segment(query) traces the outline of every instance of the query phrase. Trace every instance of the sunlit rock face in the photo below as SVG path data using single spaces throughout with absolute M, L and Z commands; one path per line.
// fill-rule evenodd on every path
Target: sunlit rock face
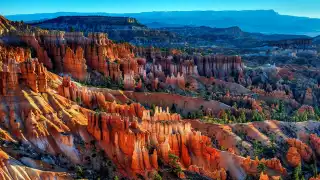
M 73 163 L 80 163 L 80 154 L 74 144 L 74 140 L 73 135 L 68 132 L 72 131 L 80 131 L 79 127 L 86 124 L 85 116 L 75 111 L 70 109 L 71 104 L 68 100 L 52 92 L 54 88 L 48 85 L 49 78 L 52 83 L 60 82 L 52 78 L 52 74 L 35 58 L 30 58 L 30 54 L 26 51 L 19 49 L 18 52 L 22 51 L 26 52 L 23 59 L 16 60 L 9 56 L 13 51 L 3 51 L 1 47 L 1 69 L 0 71 L 1 77 L 0 110 L 2 127 L 0 129 L 3 137 L 10 142 L 21 142 L 22 145 L 27 145 L 33 148 L 37 148 L 41 152 L 45 152 L 56 157 L 59 154 L 65 155 Z M 8 177 L 14 177 L 14 179 L 48 179 L 60 177 L 63 179 L 72 179 L 67 173 L 46 172 L 39 170 L 25 167 L 18 163 L 10 157 L 2 166 L 1 172 L 3 179 L 8 179 Z M 14 156 L 14 158 L 19 158 L 19 156 Z M 17 169 L 13 168 L 17 165 Z
M 66 49 L 66 53 L 63 59 L 63 69 L 65 73 L 70 73 L 72 77 L 82 81 L 85 80 L 87 72 L 86 71 L 86 62 L 83 56 L 83 51 L 81 47 L 78 47 L 75 53 L 69 48 Z
M 4 151 L 0 150 L 0 179 L 6 180 L 13 179 L 29 179 L 27 180 L 36 179 L 42 179 L 40 180 L 49 179 L 72 179 L 71 176 L 66 173 L 61 172 L 57 172 L 43 171 L 24 166 L 19 163 L 13 159 L 6 153 Z
M 45 51 L 45 47 L 41 46 L 41 40 L 37 37 L 36 37 L 35 33 L 25 32 L 24 32 L 19 36 L 21 40 L 30 46 L 35 50 L 37 54 L 37 58 L 39 59 L 39 62 L 43 63 L 47 68 L 52 69 L 53 65 L 52 61 L 51 60 L 48 56 L 48 54 L 46 50 Z
M 1 105 L 0 110 L 1 114 L 5 114 L 3 118 L 3 125 L 8 128 L 7 130 L 18 140 L 26 144 L 31 144 L 41 150 L 53 155 L 63 154 L 70 158 L 73 163 L 80 163 L 79 153 L 73 143 L 73 135 L 67 133 L 71 131 L 78 131 L 79 125 L 87 123 L 84 115 L 83 115 L 65 107 L 71 106 L 65 99 L 61 99 L 55 95 L 47 92 L 42 94 L 46 99 L 33 91 L 28 93 L 28 90 L 22 90 L 20 94 L 16 94 L 14 98 L 11 96 L 2 96 L 1 103 L 8 104 L 9 110 L 5 106 Z
M 75 79 L 82 80 L 86 77 L 86 65 L 95 70 L 102 73 L 106 76 L 114 79 L 118 79 L 123 76 L 119 65 L 114 65 L 113 61 L 119 61 L 123 67 L 123 73 L 128 73 L 131 71 L 137 72 L 137 62 L 133 60 L 134 56 L 131 51 L 132 47 L 128 44 L 116 44 L 107 38 L 105 34 L 101 33 L 89 33 L 88 37 L 84 37 L 83 33 L 77 32 L 47 31 L 41 31 L 34 33 L 22 33 L 19 37 L 22 41 L 28 44 L 36 50 L 38 59 L 50 70 L 54 69 L 58 72 L 70 73 Z M 51 56 L 51 59 L 47 56 Z
M 320 155 L 320 139 L 316 134 L 312 134 L 308 137 L 310 138 L 310 142 L 312 146 L 316 151 L 317 154 Z
M 172 86 L 177 86 L 182 89 L 186 88 L 185 87 L 185 80 L 183 75 L 179 75 L 181 74 L 179 72 L 176 78 L 173 74 L 169 77 L 169 75 L 166 79 L 166 84 Z
M 121 114 L 105 113 L 98 114 L 88 113 L 88 131 L 99 141 L 105 149 L 108 155 L 112 156 L 118 167 L 123 169 L 129 174 L 139 174 L 146 175 L 147 172 L 158 168 L 157 158 L 161 158 L 167 165 L 170 161 L 170 154 L 174 154 L 181 159 L 180 163 L 182 167 L 188 169 L 190 165 L 203 167 L 206 175 L 210 175 L 217 178 L 221 178 L 225 179 L 224 173 L 219 173 L 222 167 L 219 166 L 219 152 L 211 147 L 207 137 L 203 136 L 199 133 L 191 130 L 190 124 L 180 121 L 180 117 L 175 114 L 171 114 L 167 111 L 163 111 L 161 108 L 156 108 L 154 116 L 150 116 L 150 112 L 146 110 L 143 111 L 142 122 L 137 121 L 138 116 L 126 117 Z
M 180 165 L 184 168 L 216 179 L 220 178 L 225 179 L 225 173 L 230 167 L 221 156 L 220 151 L 211 147 L 210 138 L 192 129 L 191 124 L 181 121 L 179 116 L 171 113 L 167 110 L 165 111 L 161 108 L 156 107 L 154 115 L 151 115 L 148 110 L 143 110 L 141 115 L 133 115 L 136 113 L 114 113 L 118 111 L 109 111 L 105 113 L 98 113 L 88 112 L 88 130 L 97 140 L 101 142 L 102 147 L 105 147 L 107 154 L 113 158 L 119 168 L 129 175 L 140 174 L 146 176 L 146 172 L 156 169 L 159 167 L 155 159 L 160 158 L 166 163 L 170 164 L 170 154 L 176 155 L 180 160 Z M 234 157 L 237 164 L 244 168 L 246 173 L 259 174 L 257 167 L 259 163 L 264 163 L 268 168 L 273 169 L 280 174 L 285 174 L 286 170 L 282 166 L 280 161 L 276 158 L 268 160 L 263 159 L 259 160 L 244 159 L 235 155 L 229 154 L 228 156 Z M 115 109 L 118 105 L 114 102 L 109 109 Z M 256 168 L 251 164 L 256 164 Z
M 250 157 L 245 160 L 241 159 L 242 168 L 249 174 L 257 175 L 259 172 L 257 168 L 262 162 L 268 167 L 280 173 L 274 176 L 278 176 L 282 173 L 282 177 L 286 176 L 287 172 L 286 166 L 297 167 L 301 163 L 312 162 L 312 154 L 317 152 L 317 135 L 313 134 L 302 134 L 304 127 L 300 123 L 301 129 L 298 129 L 297 134 L 299 134 L 300 140 L 287 138 L 285 129 L 292 127 L 292 123 L 288 122 L 272 121 L 256 122 L 241 124 L 229 124 L 223 125 L 219 124 L 203 123 L 197 120 L 186 120 L 195 128 L 211 138 L 215 142 L 216 146 L 220 146 L 232 153 L 237 154 L 243 153 L 244 149 L 239 148 L 238 144 L 245 144 L 248 142 L 243 138 L 249 138 L 253 141 L 269 144 L 271 138 L 261 133 L 267 130 L 272 134 L 275 133 L 279 139 L 278 140 L 283 143 L 288 144 L 288 149 L 285 148 L 286 152 L 285 157 L 288 164 L 284 163 L 282 159 L 273 158 L 268 160 L 262 158 L 266 156 L 262 154 L 261 159 L 252 160 Z M 314 125 L 313 122 L 309 122 L 307 126 L 311 127 L 316 126 L 313 130 L 317 131 L 319 125 Z M 252 150 L 252 146 L 248 145 L 247 150 Z M 224 155 L 222 159 L 227 159 Z M 270 174 L 267 175 L 271 178 Z
M 135 86 L 135 82 L 136 84 L 134 77 L 134 73 L 132 72 L 130 73 L 124 74 L 124 81 L 123 79 L 124 83 L 123 81 L 124 85 L 124 89 L 127 90 L 134 90 Z
M 35 30 L 33 33 L 25 32 L 18 34 L 19 39 L 30 46 L 36 51 L 39 62 L 43 63 L 45 67 L 58 73 L 69 74 L 72 78 L 83 82 L 90 79 L 90 72 L 93 70 L 101 73 L 104 77 L 116 82 L 123 82 L 124 89 L 128 90 L 141 89 L 142 85 L 136 83 L 143 78 L 145 86 L 151 86 L 150 90 L 156 90 L 168 87 L 185 89 L 186 84 L 190 83 L 188 77 L 196 77 L 200 76 L 213 77 L 234 82 L 234 77 L 238 77 L 238 81 L 246 85 L 248 81 L 243 74 L 243 65 L 240 57 L 236 56 L 230 56 L 214 55 L 206 56 L 196 55 L 190 56 L 174 50 L 166 53 L 159 52 L 156 48 L 141 48 L 135 47 L 127 43 L 113 43 L 104 33 L 90 33 L 86 36 L 81 32 L 67 32 L 51 30 L 50 31 L 42 30 Z
M 26 61 L 22 63 L 21 63 L 20 67 L 21 71 L 21 79 L 26 82 L 26 85 L 30 87 L 33 91 L 38 92 L 47 92 L 48 87 L 47 84 L 47 71 L 43 64 L 38 62 L 37 59 L 35 60 L 30 59 Z
M 1 65 L 0 72 L 1 80 L 0 87 L 2 96 L 11 92 L 12 94 L 16 90 L 20 88 L 18 83 L 21 83 L 32 89 L 35 92 L 47 92 L 47 71 L 43 64 L 38 62 L 38 59 L 30 59 L 30 52 L 21 48 L 22 49 L 15 49 L 21 54 L 19 55 L 15 54 L 14 50 L 6 51 L 6 49 L 0 46 L 0 52 L 1 56 L 0 67 Z M 19 59 L 17 60 L 14 59 Z
M 289 138 L 288 140 L 287 138 L 287 143 L 290 145 L 288 146 L 295 147 L 298 152 L 303 160 L 307 162 L 311 162 L 310 161 L 312 157 L 312 150 L 308 145 L 297 139 Z
M 291 166 L 296 167 L 301 163 L 301 157 L 298 151 L 297 152 L 297 148 L 293 147 L 290 147 L 286 155 L 286 157 L 288 161 L 288 162 Z
M 282 167 L 281 163 L 280 162 L 277 158 L 269 159 L 268 160 L 262 159 L 260 160 L 256 158 L 255 160 L 251 160 L 249 156 L 242 161 L 242 166 L 248 174 L 255 175 L 259 174 L 259 172 L 258 167 L 260 163 L 265 164 L 265 166 L 281 173 L 282 174 L 286 174 L 286 169 Z
M 18 74 L 20 70 L 18 63 L 20 62 L 24 62 L 25 58 L 30 58 L 30 52 L 22 48 L 14 48 L 10 47 L 0 46 L 0 77 L 1 75 L 0 82 L 0 90 L 2 95 L 4 95 L 17 88 L 18 86 Z

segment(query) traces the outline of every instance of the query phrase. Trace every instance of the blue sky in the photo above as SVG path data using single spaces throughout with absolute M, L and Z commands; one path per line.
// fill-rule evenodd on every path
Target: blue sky
M 25 14 L 37 13 L 66 12 L 104 12 L 115 13 L 161 11 L 177 11 L 200 10 L 246 10 L 269 9 L 273 9 L 281 14 L 320 18 L 320 0 L 49 0 L 2 0 L 0 4 L 0 15 Z

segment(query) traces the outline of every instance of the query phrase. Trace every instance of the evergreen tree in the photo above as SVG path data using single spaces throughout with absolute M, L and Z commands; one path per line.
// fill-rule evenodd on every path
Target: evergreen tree
M 266 165 L 262 163 L 259 163 L 258 168 L 258 170 L 261 174 L 261 172 L 265 172 L 266 170 Z
M 244 123 L 248 121 L 246 121 L 246 116 L 244 111 L 241 111 L 240 114 L 239 121 L 240 123 Z
M 293 180 L 301 180 L 302 178 L 301 168 L 301 164 L 299 164 L 294 170 L 292 174 L 293 178 L 292 176 Z

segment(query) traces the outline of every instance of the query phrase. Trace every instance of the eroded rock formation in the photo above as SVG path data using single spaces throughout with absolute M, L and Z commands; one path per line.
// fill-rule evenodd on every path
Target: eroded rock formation
M 320 139 L 316 134 L 312 134 L 308 137 L 310 138 L 310 142 L 312 146 L 316 151 L 317 155 L 320 155 Z
M 43 64 L 41 62 L 41 64 L 36 60 L 34 60 L 30 59 L 20 64 L 21 74 L 21 78 L 26 84 L 28 86 L 35 92 L 47 92 L 48 88 L 47 83 L 47 71 Z
M 79 47 L 77 48 L 75 53 L 68 47 L 66 50 L 66 52 L 63 59 L 63 71 L 66 73 L 70 73 L 72 77 L 73 77 L 79 80 L 84 81 L 86 77 L 87 72 L 86 71 L 86 61 L 83 56 L 83 51 L 81 47 Z
M 286 155 L 287 160 L 290 165 L 294 167 L 297 167 L 301 162 L 301 157 L 297 149 L 297 148 L 294 147 L 290 147 Z
M 295 147 L 303 160 L 307 162 L 311 162 L 310 161 L 312 157 L 312 149 L 306 144 L 299 140 L 291 138 L 289 138 L 288 140 L 287 138 L 287 143 L 290 145 L 288 146 Z
M 170 154 L 173 154 L 180 158 L 182 167 L 188 169 L 191 164 L 204 167 L 205 174 L 213 176 L 215 175 L 217 170 L 220 171 L 219 161 L 219 152 L 209 146 L 209 139 L 198 132 L 193 132 L 190 127 L 190 124 L 179 121 L 179 117 L 176 117 L 167 112 L 165 114 L 161 109 L 157 109 L 154 116 L 150 117 L 148 111 L 143 111 L 142 123 L 138 123 L 134 116 L 132 120 L 122 115 L 104 113 L 98 114 L 88 113 L 89 118 L 88 130 L 95 138 L 103 143 L 106 151 L 113 159 L 119 167 L 129 171 L 128 172 L 146 175 L 145 172 L 158 168 L 158 164 L 157 159 L 160 158 L 166 163 L 170 163 Z M 191 152 L 191 157 L 189 152 Z

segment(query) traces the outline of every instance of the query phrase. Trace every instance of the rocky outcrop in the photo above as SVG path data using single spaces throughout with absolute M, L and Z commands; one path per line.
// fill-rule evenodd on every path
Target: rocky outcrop
M 238 75 L 242 75 L 243 71 L 243 65 L 241 59 L 241 57 L 237 56 L 233 56 L 227 57 L 229 56 L 216 55 L 204 56 L 196 55 L 190 56 L 184 55 L 180 53 L 176 53 L 166 54 L 155 48 L 146 48 L 144 49 L 140 48 L 136 48 L 135 51 L 137 56 L 142 57 L 153 60 L 154 63 L 159 64 L 162 68 L 163 72 L 167 75 L 171 75 L 172 74 L 176 76 L 178 73 L 186 75 L 192 75 L 197 76 L 199 75 L 209 77 L 214 77 L 224 79 L 230 76 L 238 77 Z
M 172 74 L 169 78 L 169 75 L 166 79 L 166 84 L 173 87 L 178 87 L 182 89 L 186 88 L 185 87 L 185 83 L 186 85 L 185 79 L 183 75 L 184 74 L 180 75 L 180 73 L 178 73 L 178 75 L 176 77 Z
M 215 171 L 220 169 L 219 164 L 219 153 L 214 149 L 209 146 L 209 139 L 197 132 L 192 132 L 190 128 L 190 124 L 181 122 L 179 116 L 167 112 L 163 112 L 161 108 L 156 108 L 154 116 L 150 116 L 148 111 L 143 111 L 142 123 L 138 123 L 135 118 L 131 119 L 122 115 L 104 113 L 98 114 L 89 113 L 88 116 L 89 121 L 88 130 L 95 138 L 103 143 L 106 151 L 113 159 L 119 167 L 125 169 L 129 173 L 146 175 L 145 173 L 158 167 L 156 159 L 160 158 L 166 163 L 170 162 L 171 153 L 182 159 L 180 162 L 182 167 L 188 169 L 191 164 L 199 166 L 204 166 L 204 173 L 213 176 L 219 177 Z M 147 152 L 152 152 L 151 154 Z
M 24 179 L 28 180 L 35 179 L 43 180 L 50 179 L 72 179 L 71 175 L 67 173 L 60 172 L 44 171 L 39 170 L 24 166 L 18 163 L 13 159 L 8 156 L 4 151 L 0 150 L 0 179 L 6 180 L 7 179 Z
M 14 26 L 12 26 L 11 22 L 5 18 L 1 15 L 0 18 L 0 35 L 7 33 L 12 29 L 14 29 Z
M 320 180 L 320 175 L 316 176 L 318 177 L 312 177 L 308 180 Z
M 267 174 L 264 174 L 264 172 L 261 172 L 260 175 L 259 180 L 269 180 L 269 178 Z
M 307 88 L 304 96 L 303 102 L 304 104 L 313 105 L 313 92 L 311 88 Z
M 226 179 L 227 177 L 226 171 L 224 169 L 213 171 L 215 172 L 209 172 L 204 170 L 203 168 L 195 166 L 196 165 L 191 165 L 190 167 L 189 165 L 188 171 L 198 173 L 205 176 L 210 178 L 213 179 Z
M 14 60 L 18 63 L 20 63 L 26 60 L 27 59 L 31 58 L 31 53 L 29 49 L 25 49 L 20 47 L 11 47 L 1 46 L 0 44 L 0 61 L 4 61 L 2 62 L 7 63 L 8 60 Z
M 48 69 L 52 69 L 53 67 L 52 61 L 51 60 L 48 56 L 47 52 L 44 47 L 40 45 L 39 41 L 37 39 L 36 35 L 33 33 L 32 33 L 25 32 L 20 35 L 20 39 L 24 42 L 30 46 L 35 50 L 37 54 L 37 58 L 39 59 L 39 62 L 43 63 Z
M 5 95 L 9 93 L 11 93 L 18 88 L 18 83 L 20 70 L 19 63 L 23 63 L 26 59 L 30 59 L 31 57 L 30 51 L 27 50 L 22 48 L 16 48 L 12 47 L 0 46 L 0 93 L 1 95 Z
M 124 74 L 123 85 L 124 83 L 124 89 L 127 90 L 134 90 L 135 86 L 135 82 L 136 83 L 134 78 L 134 74 L 132 70 L 131 73 Z
M 42 63 L 40 64 L 36 59 L 34 60 L 30 59 L 20 64 L 21 74 L 20 80 L 21 79 L 25 82 L 27 86 L 33 90 L 35 92 L 41 92 L 39 93 L 47 92 L 48 88 L 47 83 L 47 71 L 43 64 Z
M 314 115 L 314 108 L 311 106 L 307 105 L 303 105 L 298 109 L 298 113 L 302 114 L 305 113 L 309 114 L 310 115 Z
M 1 94 L 6 95 L 11 92 L 12 93 L 20 87 L 19 83 L 24 84 L 28 87 L 35 92 L 47 92 L 47 71 L 43 64 L 39 63 L 37 59 L 30 59 L 30 52 L 26 51 L 26 55 L 23 49 L 17 49 L 17 51 L 11 50 L 8 51 L 5 49 L 0 48 L 0 77 L 1 75 L 0 86 Z M 15 60 L 17 57 L 18 61 Z
M 255 160 L 251 160 L 250 157 L 248 157 L 244 159 L 242 164 L 241 164 L 244 169 L 247 173 L 252 175 L 256 175 L 259 173 L 258 168 L 259 164 L 261 163 L 265 165 L 266 167 L 274 170 L 284 175 L 285 173 L 286 175 L 286 170 L 282 165 L 279 159 L 275 158 L 266 160 L 264 159 L 259 160 L 257 157 Z
M 117 62 L 121 63 L 121 67 L 125 73 L 135 72 L 133 73 L 138 73 L 138 66 L 137 61 L 133 59 L 134 57 L 131 51 L 132 47 L 128 44 L 116 44 L 109 40 L 105 34 L 101 33 L 89 33 L 86 38 L 83 33 L 77 32 L 47 31 L 38 31 L 35 33 L 22 33 L 20 36 L 21 40 L 25 42 L 36 50 L 39 61 L 44 63 L 45 66 L 49 69 L 54 69 L 58 72 L 70 73 L 75 78 L 82 81 L 86 75 L 86 65 L 91 68 L 103 74 L 108 77 L 110 76 L 113 80 L 119 80 L 123 75 L 120 70 L 120 66 Z M 54 63 L 47 57 L 49 55 Z
M 301 162 L 301 157 L 297 149 L 298 148 L 292 147 L 290 147 L 286 155 L 287 160 L 289 164 L 293 167 L 297 167 Z
M 242 106 L 242 107 L 250 109 L 260 111 L 258 112 L 262 112 L 262 107 L 260 106 L 260 102 L 250 97 L 246 96 L 231 96 L 229 92 L 230 91 L 228 91 L 225 96 L 219 97 L 219 100 L 224 103 L 229 105 L 233 105 L 234 103 L 243 105 Z
M 290 147 L 295 147 L 298 152 L 303 160 L 307 162 L 311 162 L 310 161 L 312 157 L 312 153 L 313 153 L 311 148 L 308 145 L 297 139 L 289 138 L 288 140 L 287 138 L 287 143 L 288 143 Z
M 320 156 L 320 138 L 315 134 L 311 134 L 309 137 L 311 145 L 315 150 L 318 156 L 319 154 Z
M 221 110 L 225 109 L 229 109 L 230 107 L 220 102 L 211 100 L 212 101 L 207 101 L 201 98 L 196 98 L 183 96 L 174 94 L 160 93 L 147 93 L 133 92 L 125 91 L 125 96 L 142 104 L 147 104 L 150 108 L 153 104 L 155 105 L 165 107 L 172 107 L 173 105 L 174 104 L 178 112 L 179 112 L 184 115 L 188 115 L 188 112 L 192 112 L 199 111 L 200 107 L 199 106 L 200 103 L 202 105 L 204 110 L 209 109 L 211 109 L 213 114 L 218 114 Z
M 143 110 L 142 117 L 142 122 L 138 122 L 136 116 L 129 116 L 122 113 L 118 114 L 111 113 L 110 110 L 105 113 L 94 113 L 88 112 L 88 117 L 89 121 L 88 130 L 95 138 L 103 144 L 108 155 L 111 156 L 118 166 L 120 168 L 129 175 L 140 174 L 145 176 L 145 173 L 157 168 L 158 166 L 156 162 L 151 160 L 160 158 L 166 163 L 170 164 L 172 155 L 176 156 L 180 159 L 179 163 L 182 168 L 199 173 L 212 178 L 226 178 L 224 169 L 229 168 L 221 157 L 220 152 L 210 146 L 210 138 L 201 134 L 200 132 L 194 131 L 190 128 L 190 124 L 180 121 L 179 116 L 175 115 L 156 107 L 153 117 L 148 110 Z M 276 171 L 281 174 L 285 174 L 286 171 L 277 158 L 267 160 L 263 159 L 258 161 L 255 171 L 251 164 L 256 162 L 250 159 L 234 163 L 241 163 L 244 169 L 248 173 L 258 174 L 257 168 L 259 163 L 263 163 L 267 167 Z M 144 153 L 147 151 L 146 147 L 149 147 L 149 153 Z M 116 102 L 111 105 L 117 108 Z
M 163 89 L 168 86 L 177 87 L 184 89 L 186 84 L 190 84 L 187 77 L 191 76 L 196 77 L 200 76 L 215 77 L 232 81 L 238 76 L 239 81 L 245 81 L 243 74 L 243 67 L 240 56 L 230 56 L 230 57 L 218 55 L 202 56 L 196 55 L 190 56 L 180 53 L 172 52 L 172 54 L 164 54 L 155 49 L 141 48 L 134 47 L 127 43 L 121 43 L 117 44 L 108 39 L 105 33 L 88 33 L 87 38 L 82 32 L 71 32 L 38 30 L 33 33 L 21 33 L 19 37 L 36 51 L 37 57 L 49 70 L 54 70 L 59 73 L 70 74 L 73 78 L 83 81 L 87 76 L 86 66 L 90 69 L 98 71 L 115 82 L 119 82 L 124 81 L 125 89 L 130 90 L 136 89 L 132 79 L 143 78 L 145 85 L 144 87 L 152 90 Z M 153 62 L 145 62 L 151 58 Z
M 225 78 L 231 75 L 232 74 L 241 74 L 243 70 L 243 66 L 242 64 L 241 57 L 237 56 L 226 57 L 226 56 L 208 56 L 203 57 L 195 57 L 195 64 L 197 64 L 199 75 L 210 77 L 215 76 L 213 77 L 220 78 Z
M 66 73 L 70 73 L 72 77 L 81 81 L 84 81 L 86 77 L 87 72 L 86 71 L 86 61 L 83 56 L 83 51 L 81 47 L 79 47 L 77 48 L 75 53 L 68 47 L 67 46 L 66 52 L 63 59 L 63 71 Z
M 8 60 L 8 63 L 5 64 L 4 61 L 0 62 L 0 89 L 1 95 L 6 95 L 10 93 L 11 95 L 18 87 L 18 74 L 17 74 L 20 70 L 18 65 L 17 64 L 14 60 Z
M 292 99 L 293 97 L 292 93 L 287 94 L 285 91 L 280 90 L 276 90 L 269 92 L 265 92 L 265 90 L 259 88 L 255 88 L 251 90 L 254 91 L 252 92 L 259 94 L 259 95 L 267 97 L 271 97 L 281 99 Z

